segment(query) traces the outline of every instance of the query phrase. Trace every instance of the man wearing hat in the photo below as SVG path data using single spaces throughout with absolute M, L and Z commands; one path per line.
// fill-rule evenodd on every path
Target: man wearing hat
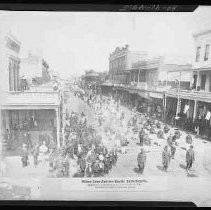
M 139 169 L 139 173 L 141 173 L 142 174 L 144 170 L 146 161 L 146 153 L 142 147 L 141 150 L 137 157 L 137 160 Z
M 186 169 L 187 171 L 191 169 L 192 167 L 192 165 L 195 160 L 195 155 L 193 149 L 193 145 L 190 145 L 190 148 L 187 150 L 186 155 L 186 162 L 187 164 Z
M 139 133 L 140 146 L 143 146 L 144 141 L 144 137 L 145 133 L 143 127 L 139 132 Z

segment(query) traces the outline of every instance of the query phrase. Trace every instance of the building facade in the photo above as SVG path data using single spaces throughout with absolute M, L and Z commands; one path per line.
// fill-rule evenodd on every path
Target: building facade
M 205 31 L 199 32 L 193 35 L 194 40 L 195 44 L 195 55 L 193 59 L 192 65 L 192 69 L 189 71 L 191 76 L 189 82 L 190 86 L 185 88 L 180 88 L 176 90 L 168 90 L 165 96 L 174 98 L 174 114 L 176 112 L 176 118 L 178 115 L 177 125 L 189 131 L 194 132 L 198 129 L 198 134 L 206 138 L 211 138 L 211 122 L 210 118 L 211 108 L 211 63 L 210 53 L 211 35 L 211 30 L 207 30 Z M 180 78 L 184 78 L 182 75 Z M 178 82 L 181 83 L 181 81 Z
M 1 58 L 0 64 L 2 72 L 3 81 L 1 84 L 1 95 L 5 99 L 1 101 L 1 140 L 3 143 L 3 149 L 6 154 L 19 154 L 21 148 L 23 143 L 27 142 L 26 138 L 30 138 L 32 145 L 38 144 L 45 139 L 49 143 L 55 144 L 56 146 L 60 146 L 61 118 L 61 95 L 59 91 L 47 90 L 21 90 L 20 85 L 19 65 L 21 61 L 19 55 L 21 44 L 15 37 L 10 34 L 1 34 Z

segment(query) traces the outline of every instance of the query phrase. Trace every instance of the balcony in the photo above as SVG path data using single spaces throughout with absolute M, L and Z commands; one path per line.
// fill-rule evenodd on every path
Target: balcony
M 166 94 L 170 96 L 177 96 L 181 98 L 193 100 L 208 102 L 211 102 L 211 92 L 199 91 L 185 90 L 169 89 L 170 90 L 166 90 Z
M 30 107 L 32 106 L 36 108 L 40 107 L 40 106 L 48 108 L 52 107 L 53 108 L 59 106 L 60 102 L 60 95 L 59 91 L 27 91 L 23 92 L 17 91 L 13 92 L 8 91 L 10 92 L 5 92 L 2 94 L 4 99 L 5 100 L 1 102 L 1 105 L 2 109 L 10 108 L 11 107 L 19 109 L 21 109 L 24 107 Z

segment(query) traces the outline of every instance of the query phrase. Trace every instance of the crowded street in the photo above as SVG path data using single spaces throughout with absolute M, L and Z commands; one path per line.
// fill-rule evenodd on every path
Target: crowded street
M 168 172 L 166 174 L 162 169 L 162 152 L 163 148 L 167 143 L 167 138 L 168 134 L 165 135 L 165 139 L 158 139 L 156 134 L 149 134 L 151 141 L 151 145 L 145 145 L 144 147 L 147 152 L 147 158 L 146 167 L 144 172 L 143 177 L 154 176 L 181 176 L 204 177 L 209 177 L 211 170 L 208 155 L 211 150 L 211 143 L 199 138 L 196 139 L 194 135 L 192 135 L 194 140 L 193 142 L 196 159 L 193 168 L 190 173 L 187 173 L 185 169 L 186 165 L 186 161 L 185 157 L 186 153 L 186 149 L 190 146 L 185 141 L 187 133 L 181 131 L 181 136 L 178 142 L 175 158 L 171 161 Z M 119 153 L 118 160 L 116 165 L 106 177 L 125 177 L 138 176 L 137 159 L 137 155 L 140 151 L 139 141 L 138 134 L 134 134 L 131 130 L 126 133 L 127 128 L 118 127 L 117 124 L 111 124 L 112 120 L 112 116 L 108 116 L 110 124 L 109 126 L 119 131 L 119 133 L 124 134 L 129 143 L 125 148 L 125 154 Z M 83 101 L 72 94 L 71 95 L 66 106 L 71 108 L 75 111 L 80 113 L 84 112 L 88 119 L 88 123 L 96 125 L 97 123 L 94 117 L 95 115 L 94 110 L 92 109 Z M 132 116 L 139 115 L 134 113 L 126 108 L 122 106 L 121 109 L 125 114 L 125 118 L 123 123 L 128 121 Z M 174 133 L 175 128 L 170 127 L 169 133 Z M 105 144 L 112 144 L 115 142 L 109 142 L 109 140 L 105 140 Z M 105 121 L 102 127 L 107 125 Z M 98 127 L 99 131 L 101 129 Z M 163 123 L 161 126 L 163 127 Z
M 181 135 L 177 142 L 175 157 L 170 162 L 167 173 L 163 170 L 162 161 L 162 152 L 165 145 L 167 145 L 167 137 L 175 132 L 175 128 L 170 126 L 169 125 L 170 130 L 165 134 L 163 139 L 159 139 L 156 133 L 152 134 L 146 129 L 147 134 L 150 142 L 146 142 L 143 147 L 146 152 L 146 166 L 142 175 L 138 174 L 137 156 L 141 148 L 139 140 L 138 132 L 134 132 L 134 126 L 127 127 L 127 122 L 135 116 L 141 119 L 142 115 L 133 112 L 124 106 L 120 106 L 121 111 L 116 111 L 115 116 L 111 113 L 101 112 L 104 119 L 100 127 L 98 120 L 99 116 L 93 107 L 88 106 L 86 102 L 77 96 L 75 96 L 73 92 L 69 92 L 67 100 L 65 104 L 65 110 L 69 113 L 74 112 L 79 114 L 84 113 L 87 120 L 87 124 L 93 126 L 96 130 L 104 145 L 108 150 L 117 149 L 118 158 L 116 164 L 108 174 L 101 174 L 105 177 L 127 177 L 140 176 L 146 178 L 150 176 L 163 176 L 204 177 L 209 177 L 211 172 L 211 160 L 209 157 L 209 153 L 211 150 L 211 143 L 200 138 L 196 138 L 192 135 L 193 140 L 192 144 L 195 152 L 195 161 L 192 168 L 188 173 L 186 170 L 186 152 L 190 145 L 185 141 L 187 133 L 183 131 L 180 131 Z M 9 157 L 6 159 L 7 163 L 7 170 L 6 168 L 7 177 L 27 176 L 32 177 L 50 177 L 53 175 L 49 173 L 48 163 L 39 164 L 35 169 L 33 165 L 33 157 L 29 156 L 31 164 L 26 168 L 22 168 L 19 157 Z M 80 172 L 80 167 L 77 163 L 77 158 L 73 159 L 69 158 L 69 163 L 70 161 L 69 170 L 70 170 L 69 177 L 73 176 L 79 172 Z M 117 148 L 118 143 L 114 137 L 119 135 L 122 138 L 127 141 L 127 144 L 120 142 Z M 122 111 L 124 114 L 124 119 L 119 120 L 117 115 Z M 105 128 L 113 130 L 115 134 L 106 134 L 106 130 Z M 161 121 L 161 129 L 165 126 Z

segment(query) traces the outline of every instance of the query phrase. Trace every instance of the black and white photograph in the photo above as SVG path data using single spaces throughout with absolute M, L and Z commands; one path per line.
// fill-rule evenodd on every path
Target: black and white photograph
M 188 201 L 193 202 L 198 206 L 211 206 L 211 45 L 211 6 L 199 6 L 192 12 L 122 12 L 68 11 L 64 12 L 50 11 L 12 11 L 0 10 L 0 88 L 1 92 L 0 105 L 1 109 L 0 120 L 0 200 L 94 200 L 143 201 L 147 200 Z

